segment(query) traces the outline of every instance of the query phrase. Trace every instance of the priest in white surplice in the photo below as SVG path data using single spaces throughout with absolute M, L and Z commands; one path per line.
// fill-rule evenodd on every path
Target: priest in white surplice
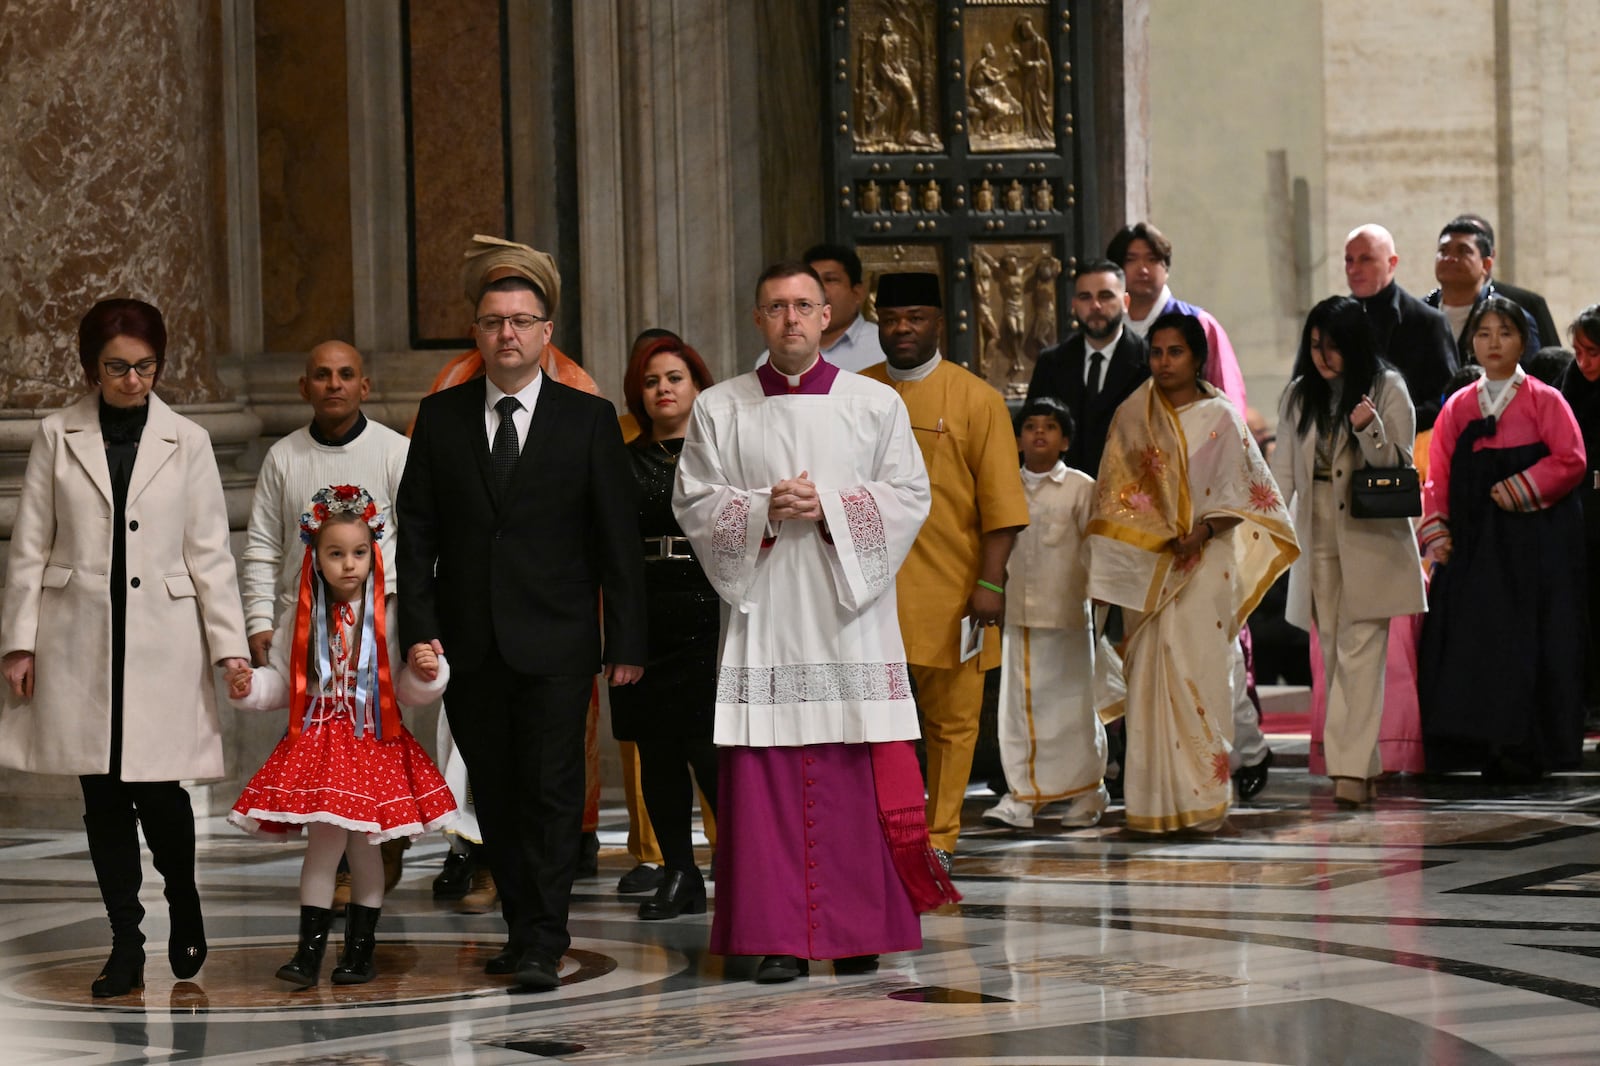
M 834 367 L 817 354 L 829 313 L 820 280 L 810 267 L 797 262 L 768 268 L 758 283 L 755 321 L 766 337 L 770 363 L 705 391 L 697 400 L 678 466 L 673 509 L 726 606 L 714 738 L 720 747 L 721 786 L 733 800 L 719 822 L 716 905 L 710 949 L 719 954 L 764 956 L 755 979 L 784 982 L 807 972 L 809 959 L 833 959 L 836 973 L 875 970 L 878 953 L 917 949 L 921 943 L 917 913 L 957 897 L 927 843 L 922 786 L 912 745 L 919 732 L 893 594 L 896 573 L 929 510 L 930 486 L 904 407 L 892 389 Z

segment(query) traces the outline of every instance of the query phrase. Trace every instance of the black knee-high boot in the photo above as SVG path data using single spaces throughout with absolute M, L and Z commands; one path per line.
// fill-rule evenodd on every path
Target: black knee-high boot
M 334 984 L 357 984 L 369 982 L 377 975 L 373 959 L 375 950 L 375 930 L 382 908 L 366 907 L 353 902 L 347 907 L 344 945 L 339 962 L 330 976 Z
M 163 782 L 157 787 L 141 789 L 136 800 L 146 841 L 150 847 L 154 865 L 164 878 L 171 928 L 168 945 L 168 956 L 172 971 L 178 979 L 189 979 L 199 971 L 208 955 L 199 895 L 195 880 L 195 843 L 193 810 L 189 794 L 176 782 Z
M 317 984 L 327 944 L 329 931 L 333 918 L 332 908 L 304 906 L 300 907 L 300 919 L 297 951 L 291 960 L 276 972 L 276 978 L 295 984 L 298 988 L 308 988 Z
M 144 947 L 145 938 L 140 928 L 144 912 L 139 896 L 142 880 L 141 856 L 135 817 L 132 808 L 86 813 L 84 819 L 91 859 L 112 931 L 112 952 L 90 988 L 95 998 L 120 996 L 143 985 Z

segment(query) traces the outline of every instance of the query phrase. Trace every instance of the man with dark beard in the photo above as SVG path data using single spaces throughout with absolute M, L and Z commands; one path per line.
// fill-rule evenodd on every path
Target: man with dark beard
M 1077 429 L 1063 458 L 1068 465 L 1095 477 L 1114 410 L 1149 374 L 1146 343 L 1131 330 L 1123 328 L 1129 301 L 1123 268 L 1107 260 L 1089 262 L 1075 273 L 1072 308 L 1081 330 L 1040 354 L 1029 386 L 1028 402 L 1045 395 L 1057 397 L 1071 410 Z

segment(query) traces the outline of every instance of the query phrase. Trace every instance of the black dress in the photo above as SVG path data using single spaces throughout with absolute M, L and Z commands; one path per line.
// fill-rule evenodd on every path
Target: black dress
M 1431 580 L 1419 654 L 1419 696 L 1428 771 L 1481 770 L 1519 779 L 1579 764 L 1583 726 L 1582 592 L 1583 522 L 1576 492 L 1543 511 L 1505 512 L 1490 499 L 1493 485 L 1530 467 L 1550 453 L 1544 442 L 1473 451 L 1474 441 L 1495 435 L 1494 417 L 1470 421 L 1461 431 L 1452 456 L 1448 491 L 1452 547 L 1448 563 L 1437 567 Z
M 611 689 L 612 729 L 617 740 L 637 741 L 656 736 L 710 740 L 712 734 L 721 602 L 691 551 L 670 505 L 681 438 L 658 442 L 638 438 L 628 447 L 640 493 L 639 532 L 645 557 L 648 633 L 648 655 L 643 678 L 637 684 Z M 669 544 L 669 553 L 659 551 L 661 537 L 681 538 Z M 684 558 L 652 558 L 664 554 L 680 555 Z
M 642 436 L 630 445 L 630 455 L 640 491 L 639 532 L 645 557 L 648 634 L 648 655 L 641 681 L 610 689 L 614 737 L 636 742 L 641 770 L 641 791 L 669 873 L 651 904 L 694 902 L 703 910 L 705 891 L 691 843 L 693 784 L 697 784 L 714 814 L 717 801 L 717 756 L 712 742 L 721 614 L 720 599 L 708 582 L 671 510 L 671 495 L 682 438 L 654 442 Z

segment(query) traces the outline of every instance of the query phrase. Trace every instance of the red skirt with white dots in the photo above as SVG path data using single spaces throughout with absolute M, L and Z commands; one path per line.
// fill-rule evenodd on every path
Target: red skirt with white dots
M 398 737 L 378 741 L 368 732 L 357 738 L 349 716 L 337 713 L 304 730 L 298 738 L 284 737 L 244 789 L 229 816 L 229 821 L 251 833 L 280 839 L 298 835 L 301 824 L 323 822 L 366 834 L 372 844 L 401 837 L 414 837 L 439 829 L 457 819 L 456 805 L 444 778 L 411 733 L 402 726 Z

